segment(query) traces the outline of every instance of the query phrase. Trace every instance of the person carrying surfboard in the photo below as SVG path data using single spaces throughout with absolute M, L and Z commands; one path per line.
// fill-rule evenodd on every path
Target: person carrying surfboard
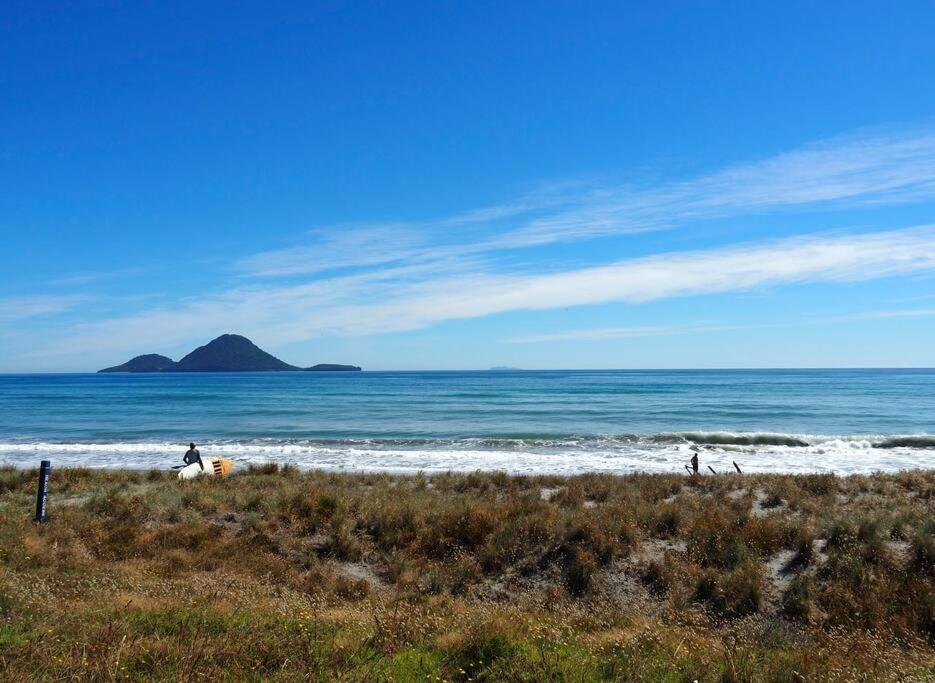
M 204 471 L 204 465 L 199 451 L 193 442 L 189 444 L 189 449 L 185 454 L 182 461 L 187 465 L 198 463 L 202 471 Z

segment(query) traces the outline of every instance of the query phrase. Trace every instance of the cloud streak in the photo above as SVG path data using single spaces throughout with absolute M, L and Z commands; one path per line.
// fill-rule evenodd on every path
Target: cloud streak
M 879 204 L 932 198 L 935 194 L 935 135 L 926 131 L 874 137 L 842 137 L 757 162 L 737 164 L 716 172 L 685 181 L 670 183 L 651 189 L 616 188 L 593 192 L 580 200 L 577 207 L 535 220 L 496 241 L 501 246 L 529 246 L 564 241 L 665 229 L 694 220 L 729 217 L 748 213 L 833 203 L 842 201 Z
M 507 343 L 520 344 L 530 344 L 563 341 L 603 341 L 660 336 L 670 336 L 714 332 L 730 331 L 744 328 L 742 326 L 728 325 L 699 325 L 661 326 L 609 327 L 573 330 L 563 332 L 515 337 L 507 339 Z
M 714 332 L 746 330 L 758 330 L 797 327 L 811 327 L 823 325 L 836 325 L 869 320 L 911 318 L 926 318 L 935 317 L 935 308 L 928 309 L 902 309 L 869 311 L 826 318 L 764 324 L 737 325 L 707 324 L 702 323 L 666 326 L 605 327 L 569 330 L 559 332 L 508 338 L 505 342 L 516 344 L 531 344 L 568 341 L 605 341 L 655 336 L 674 336 Z
M 727 248 L 677 252 L 548 274 L 526 275 L 492 273 L 465 266 L 460 270 L 435 265 L 401 267 L 286 286 L 240 287 L 210 296 L 194 298 L 170 308 L 158 308 L 125 317 L 83 325 L 68 332 L 71 352 L 111 350 L 153 350 L 221 330 L 238 330 L 273 346 L 325 336 L 359 336 L 415 330 L 448 320 L 468 319 L 516 311 L 542 310 L 616 302 L 640 303 L 669 298 L 747 291 L 757 288 L 816 282 L 853 282 L 935 270 L 935 225 L 859 235 L 802 237 Z
M 598 187 L 579 183 L 553 184 L 504 204 L 479 208 L 425 223 L 409 222 L 333 227 L 312 232 L 308 244 L 253 254 L 235 263 L 229 287 L 131 313 L 62 328 L 61 337 L 30 348 L 30 358 L 48 358 L 64 346 L 72 356 L 91 352 L 160 351 L 228 330 L 244 333 L 271 347 L 327 336 L 351 337 L 417 330 L 445 321 L 469 319 L 518 311 L 536 311 L 619 302 L 636 304 L 677 297 L 708 295 L 803 283 L 859 281 L 935 270 L 935 226 L 857 234 L 815 234 L 779 240 L 756 240 L 755 230 L 747 244 L 613 260 L 606 254 L 598 264 L 576 267 L 557 260 L 528 260 L 517 266 L 516 249 L 687 226 L 694 221 L 798 208 L 847 207 L 935 199 L 935 133 L 919 130 L 885 135 L 842 137 L 756 162 L 742 163 L 689 179 L 648 186 L 625 185 Z M 0 323 L 65 312 L 81 302 L 81 297 L 39 296 L 0 300 Z M 653 327 L 620 327 L 518 338 L 512 341 L 611 338 L 683 333 L 681 325 Z
M 240 260 L 235 266 L 237 270 L 252 277 L 283 277 L 315 273 L 347 267 L 371 266 L 391 263 L 407 259 L 424 250 L 422 239 L 414 228 L 401 223 L 361 227 L 349 226 L 313 231 L 315 242 L 311 245 L 262 252 Z
M 28 319 L 58 314 L 72 309 L 79 304 L 86 301 L 86 297 L 80 296 L 25 296 L 21 297 L 11 297 L 0 299 L 0 323 L 8 323 Z
M 345 333 L 378 332 L 384 326 L 422 326 L 438 320 L 468 318 L 519 310 L 540 310 L 615 302 L 641 303 L 666 298 L 748 290 L 756 287 L 808 282 L 860 281 L 935 268 L 935 227 L 926 227 L 853 236 L 794 238 L 757 245 L 673 253 L 544 275 L 522 276 L 477 276 L 429 283 L 425 291 L 400 300 L 352 308 L 350 320 L 346 321 Z M 359 317 L 368 322 L 354 322 Z
M 596 187 L 579 184 L 555 184 L 503 205 L 486 207 L 430 222 L 337 227 L 314 232 L 312 244 L 261 253 L 241 260 L 234 267 L 245 276 L 270 278 L 308 274 L 339 268 L 476 254 L 669 229 L 695 221 L 796 208 L 841 205 L 873 205 L 935 199 L 935 133 L 922 130 L 883 135 L 841 137 L 758 161 L 735 164 L 721 170 L 685 180 L 645 188 L 633 185 Z

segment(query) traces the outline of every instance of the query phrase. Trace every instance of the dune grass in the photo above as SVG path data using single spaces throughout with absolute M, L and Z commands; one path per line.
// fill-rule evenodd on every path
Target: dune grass
M 221 478 L 180 482 L 165 472 L 53 470 L 48 524 L 31 523 L 36 472 L 0 467 L 0 677 L 10 680 L 345 680 L 560 681 L 623 680 L 674 681 L 929 680 L 935 669 L 935 471 L 850 477 L 781 475 L 512 477 L 499 473 L 403 477 L 299 472 L 269 465 Z

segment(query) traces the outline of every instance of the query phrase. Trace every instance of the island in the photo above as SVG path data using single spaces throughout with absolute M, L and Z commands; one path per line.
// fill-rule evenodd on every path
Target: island
M 310 371 L 314 372 L 319 371 L 361 371 L 361 367 L 352 365 L 333 364 L 324 363 L 320 364 L 317 364 L 311 367 L 305 368 L 305 371 Z
M 210 342 L 195 349 L 177 362 L 168 357 L 157 354 L 149 354 L 137 356 L 123 364 L 99 370 L 98 373 L 149 373 L 190 372 L 257 372 L 280 371 L 361 371 L 360 367 L 352 365 L 328 364 L 319 364 L 306 368 L 289 364 L 261 349 L 244 336 L 235 334 L 223 334 Z
M 146 354 L 135 357 L 123 364 L 100 370 L 99 373 L 144 373 L 161 372 L 173 367 L 176 363 L 170 358 L 157 354 Z
M 218 372 L 241 371 L 295 371 L 300 369 L 281 360 L 262 350 L 245 337 L 234 334 L 223 334 L 205 345 L 197 348 L 185 356 L 173 367 L 167 370 L 174 372 Z

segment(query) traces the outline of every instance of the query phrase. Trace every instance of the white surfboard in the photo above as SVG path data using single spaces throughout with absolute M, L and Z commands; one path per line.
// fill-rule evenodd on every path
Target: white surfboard
M 204 465 L 204 469 L 197 463 L 193 463 L 181 469 L 178 474 L 178 479 L 192 479 L 202 475 L 211 476 L 222 476 L 226 475 L 233 469 L 234 465 L 232 460 L 221 458 L 202 458 Z

